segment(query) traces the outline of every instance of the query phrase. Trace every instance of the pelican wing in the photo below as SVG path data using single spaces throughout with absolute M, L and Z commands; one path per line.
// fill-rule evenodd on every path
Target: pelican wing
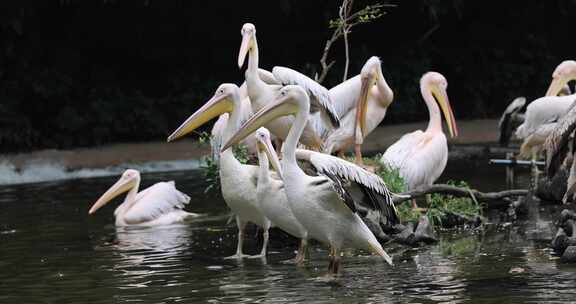
M 570 137 L 576 128 L 576 100 L 570 107 L 567 113 L 555 124 L 553 129 L 547 137 L 544 146 L 547 152 L 547 158 L 546 169 L 549 176 L 553 176 L 564 160 L 568 151 L 568 144 L 570 140 Z
M 136 224 L 153 220 L 158 218 L 163 215 L 173 211 L 182 209 L 190 202 L 190 197 L 176 189 L 174 181 L 167 182 L 159 182 L 138 193 L 136 196 L 134 205 L 125 213 L 125 221 L 129 224 Z
M 357 210 L 354 203 L 363 202 L 367 203 L 372 208 L 379 211 L 392 225 L 399 222 L 396 209 L 393 203 L 391 195 L 386 185 L 378 175 L 367 171 L 360 167 L 354 164 L 334 156 L 307 150 L 297 149 L 296 156 L 298 159 L 308 161 L 314 168 L 318 174 L 323 175 L 331 179 L 334 183 L 336 190 L 353 212 Z M 353 188 L 345 189 L 353 185 L 357 186 L 357 190 Z M 360 197 L 362 193 L 365 197 Z
M 513 131 L 515 123 L 514 119 L 522 110 L 526 104 L 526 97 L 518 97 L 511 102 L 505 110 L 500 119 L 499 124 L 500 135 L 499 138 L 499 142 L 501 146 L 507 146 Z
M 335 127 L 339 127 L 339 117 L 335 109 L 327 89 L 315 81 L 303 74 L 289 68 L 277 66 L 273 68 L 272 73 L 276 79 L 277 79 L 284 85 L 298 85 L 305 89 L 310 96 L 312 113 L 321 110 L 322 117 L 327 124 Z
M 266 70 L 259 68 L 258 70 L 258 74 L 259 78 L 267 84 L 272 85 L 281 85 L 282 83 L 282 81 L 276 78 L 274 74 Z

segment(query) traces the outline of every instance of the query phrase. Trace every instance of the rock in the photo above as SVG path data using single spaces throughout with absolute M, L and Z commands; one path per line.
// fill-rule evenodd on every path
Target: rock
M 401 232 L 394 235 L 393 234 L 393 239 L 399 243 L 411 246 L 416 246 L 418 245 L 416 241 L 415 242 L 414 228 L 412 224 L 413 223 L 408 223 Z
M 563 209 L 560 215 L 560 219 L 559 219 L 561 224 L 566 222 L 566 221 L 570 219 L 576 221 L 576 213 L 570 210 L 566 209 Z
M 366 225 L 369 229 L 381 243 L 385 243 L 391 240 L 391 237 L 386 234 L 383 230 L 380 224 L 380 220 L 381 216 L 376 212 L 372 211 L 368 211 L 364 217 L 362 217 L 363 220 Z
M 576 227 L 573 227 L 576 225 L 573 219 L 568 219 L 567 220 L 563 222 L 560 226 L 562 228 L 563 228 L 567 236 L 572 237 L 574 237 L 574 231 L 576 231 Z
M 569 173 L 568 169 L 563 165 L 551 179 L 545 178 L 540 179 L 535 192 L 535 195 L 542 200 L 548 201 L 561 202 L 564 194 L 566 190 L 567 181 Z
M 428 244 L 434 243 L 438 241 L 433 226 L 430 222 L 428 216 L 422 215 L 419 219 L 414 234 L 416 242 L 422 242 Z
M 574 246 L 568 246 L 562 255 L 560 261 L 564 263 L 575 263 L 576 261 L 576 245 L 572 245 Z
M 556 235 L 551 242 L 551 248 L 557 253 L 562 254 L 567 247 L 568 239 L 568 237 L 565 232 L 563 228 L 559 228 Z

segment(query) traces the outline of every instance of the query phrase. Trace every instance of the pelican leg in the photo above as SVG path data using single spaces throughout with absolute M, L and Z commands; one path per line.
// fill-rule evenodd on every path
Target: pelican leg
M 267 253 L 267 248 L 269 241 L 269 229 L 272 223 L 268 222 L 262 227 L 263 233 L 263 243 L 262 248 L 260 254 L 251 256 L 248 257 L 250 258 L 265 258 Z
M 540 172 L 537 166 L 536 162 L 538 158 L 539 151 L 535 150 L 537 149 L 532 149 L 532 174 L 532 184 L 533 188 L 537 188 Z
M 332 275 L 334 266 L 334 251 L 332 246 L 330 246 L 329 259 L 328 273 L 327 276 L 328 276 Z
M 364 165 L 362 157 L 361 148 L 361 144 L 355 144 L 354 148 L 355 152 L 355 161 L 357 165 L 362 166 Z
M 336 276 L 339 274 L 340 268 L 340 264 L 341 260 L 340 251 L 339 249 L 334 249 L 334 258 L 333 271 L 333 275 Z
M 306 258 L 307 248 L 307 240 L 306 238 L 302 238 L 299 246 L 298 252 L 294 260 L 297 265 L 303 265 L 304 262 Z
M 237 216 L 236 215 L 236 219 L 238 230 L 238 237 L 236 254 L 225 258 L 228 259 L 241 259 L 247 256 L 243 254 L 243 250 L 244 232 L 246 224 L 247 223 L 243 221 Z

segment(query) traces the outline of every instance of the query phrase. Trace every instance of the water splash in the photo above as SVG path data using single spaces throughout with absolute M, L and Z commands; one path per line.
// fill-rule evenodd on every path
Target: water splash
M 118 175 L 128 168 L 136 169 L 143 173 L 180 171 L 183 170 L 191 170 L 199 168 L 200 164 L 200 160 L 184 160 L 158 161 L 135 164 L 123 164 L 102 168 L 86 168 L 71 170 L 61 163 L 34 161 L 27 163 L 19 168 L 10 162 L 4 160 L 0 162 L 0 185 L 10 185 L 42 182 L 99 177 Z

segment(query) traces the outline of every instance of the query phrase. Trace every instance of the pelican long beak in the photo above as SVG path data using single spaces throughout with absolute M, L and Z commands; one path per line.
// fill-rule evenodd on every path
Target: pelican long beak
M 361 88 L 357 103 L 356 120 L 356 129 L 359 124 L 361 134 L 365 136 L 366 126 L 366 120 L 368 96 L 373 83 L 374 83 L 375 77 L 372 72 L 367 76 L 362 75 L 361 84 Z
M 128 179 L 121 178 L 111 187 L 93 204 L 88 212 L 90 214 L 92 214 L 102 207 L 110 201 L 119 195 L 132 189 L 135 185 L 136 179 Z
M 246 56 L 250 48 L 251 36 L 249 33 L 243 33 L 242 36 L 242 40 L 239 53 L 238 60 L 238 67 L 241 69 L 245 61 Z
M 238 143 L 245 138 L 267 123 L 279 117 L 297 113 L 297 106 L 286 103 L 287 97 L 282 96 L 269 103 L 249 119 L 243 125 L 225 144 L 220 151 L 225 151 L 230 147 Z
M 262 150 L 266 153 L 267 157 L 275 171 L 277 172 L 281 179 L 283 179 L 283 177 L 280 162 L 276 153 L 269 138 L 266 138 L 266 140 L 262 140 L 258 138 L 258 148 L 261 152 Z
M 176 129 L 167 139 L 168 143 L 189 133 L 214 118 L 224 113 L 232 111 L 233 105 L 226 94 L 216 95 L 213 97 Z
M 546 96 L 558 96 L 570 79 L 563 77 L 556 77 L 558 78 L 553 78 L 553 79 L 546 93 Z
M 456 123 L 452 109 L 447 95 L 446 90 L 442 89 L 437 86 L 433 86 L 431 91 L 434 96 L 439 104 L 442 111 L 447 122 L 448 127 L 451 137 L 455 137 L 458 136 L 458 132 Z

